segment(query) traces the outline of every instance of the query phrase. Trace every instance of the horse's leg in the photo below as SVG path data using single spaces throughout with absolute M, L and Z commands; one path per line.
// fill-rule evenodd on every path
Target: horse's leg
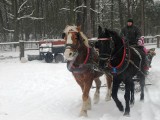
M 126 79 L 125 82 L 125 95 L 124 96 L 126 104 L 125 111 L 124 115 L 127 116 L 125 115 L 129 115 L 130 111 L 130 103 L 129 105 L 130 99 L 130 94 L 131 88 L 130 90 L 131 86 L 131 82 L 132 78 L 128 79 Z
M 141 92 L 140 96 L 140 100 L 143 101 L 144 99 L 144 92 L 145 80 L 145 76 L 143 75 L 141 75 L 140 80 Z
M 124 111 L 123 105 L 122 104 L 119 100 L 117 96 L 119 85 L 121 82 L 118 78 L 117 80 L 117 77 L 113 77 L 113 81 L 112 90 L 112 97 L 115 102 L 117 106 L 120 111 Z
M 83 94 L 82 97 L 83 101 L 81 110 L 80 115 L 80 116 L 84 116 L 87 117 L 87 110 L 90 110 L 91 108 L 91 100 L 89 96 L 89 92 L 92 85 L 92 81 L 94 80 L 90 79 L 85 79 L 84 84 Z
M 132 78 L 131 85 L 131 89 L 130 87 L 131 91 L 131 95 L 130 104 L 133 105 L 134 105 L 134 99 L 135 101 L 134 97 L 134 93 L 135 85 L 133 80 Z
M 111 100 L 112 86 L 112 79 L 113 79 L 111 75 L 106 75 L 107 87 L 107 93 L 105 99 L 107 101 Z
M 100 96 L 99 98 L 100 92 L 101 82 L 99 78 L 95 78 L 97 79 L 94 79 L 96 86 L 96 90 L 94 96 L 94 104 L 97 104 L 99 101 Z
M 82 79 L 77 79 L 75 76 L 76 81 L 79 85 L 81 88 L 81 89 L 83 93 L 84 85 L 83 81 L 80 80 Z

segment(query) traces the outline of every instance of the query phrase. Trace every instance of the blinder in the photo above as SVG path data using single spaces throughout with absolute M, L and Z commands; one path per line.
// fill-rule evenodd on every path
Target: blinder
M 109 55 L 110 57 L 115 47 L 114 40 L 113 42 L 112 37 L 108 38 L 100 38 L 97 40 L 102 41 L 110 41 L 110 45 L 109 46 L 111 50 L 111 53 L 109 54 L 105 53 L 107 54 L 103 54 L 103 56 L 109 57 Z M 98 47 L 99 47 L 98 43 L 97 46 Z

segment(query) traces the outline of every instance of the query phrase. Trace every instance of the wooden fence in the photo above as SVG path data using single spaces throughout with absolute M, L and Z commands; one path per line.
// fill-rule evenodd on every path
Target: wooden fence
M 9 46 L 14 47 L 15 46 L 19 46 L 19 50 L 20 54 L 19 56 L 21 61 L 21 58 L 25 56 L 24 52 L 27 50 L 39 50 L 39 41 L 24 41 L 20 40 L 19 42 L 12 42 L 0 43 L 1 48 L 3 46 Z M 36 44 L 36 47 L 32 45 L 35 44 Z
M 21 40 L 18 42 L 14 42 L 0 43 L 0 46 L 5 45 L 15 45 L 19 46 L 20 50 L 19 48 L 20 52 L 20 57 L 19 55 L 21 61 L 21 58 L 25 56 L 24 52 L 26 51 L 24 50 L 39 50 L 39 43 L 41 42 L 37 41 L 21 41 Z M 156 45 L 158 49 L 159 47 L 160 49 L 160 35 L 158 35 L 154 37 L 146 37 L 144 38 L 145 44 L 146 45 Z M 24 46 L 27 44 L 32 44 L 30 45 L 35 44 L 37 44 L 37 47 L 35 48 L 36 47 L 32 48 L 33 47 L 27 48 Z
M 160 35 L 155 36 L 154 37 L 152 36 L 148 37 L 144 37 L 144 41 L 146 46 L 149 45 L 156 45 L 158 49 L 159 47 L 160 49 Z

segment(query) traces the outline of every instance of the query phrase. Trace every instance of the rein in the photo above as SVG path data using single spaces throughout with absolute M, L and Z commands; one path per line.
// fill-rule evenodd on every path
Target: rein
M 108 38 L 98 38 L 97 40 L 105 41 L 108 40 L 112 40 L 112 37 Z

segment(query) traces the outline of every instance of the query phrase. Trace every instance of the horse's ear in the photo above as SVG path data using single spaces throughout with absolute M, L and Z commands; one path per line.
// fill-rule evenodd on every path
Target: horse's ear
M 105 30 L 105 34 L 109 34 L 109 31 L 106 27 Z
M 100 26 L 98 26 L 98 34 L 100 35 L 102 32 L 102 27 Z
M 80 33 L 81 29 L 81 25 L 80 24 L 77 28 L 77 29 Z
M 105 28 L 105 32 L 108 32 L 108 30 L 109 29 Z

